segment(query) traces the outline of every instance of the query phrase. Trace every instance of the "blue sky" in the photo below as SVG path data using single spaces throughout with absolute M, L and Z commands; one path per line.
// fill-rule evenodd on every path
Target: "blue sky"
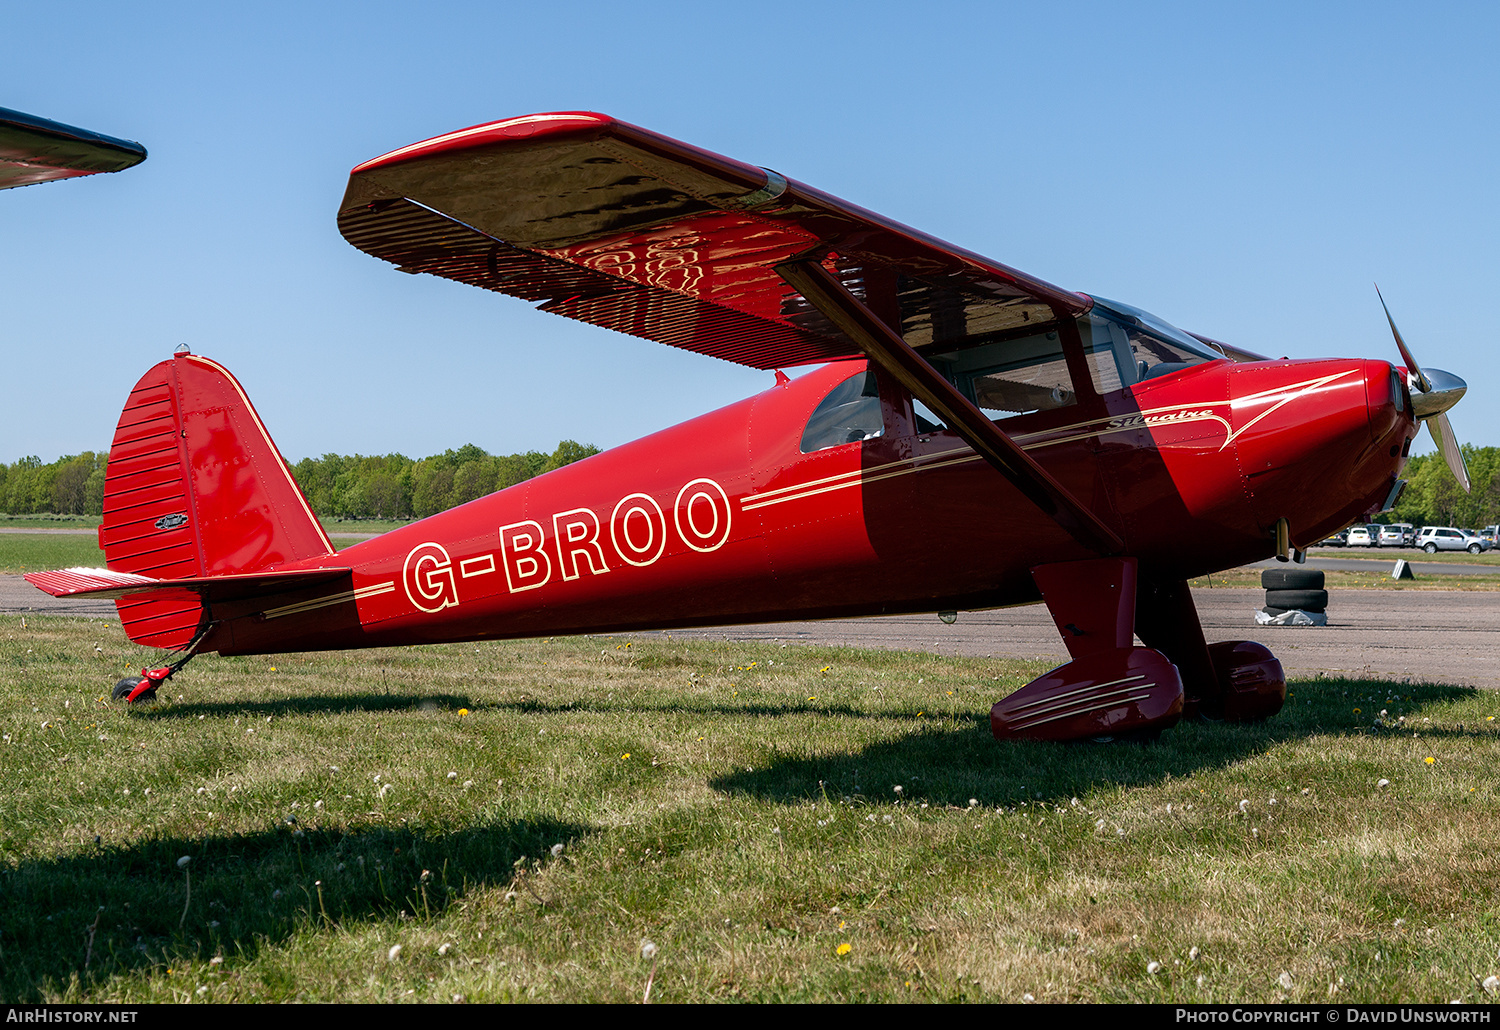
M 698 3 L 51 4 L 8 7 L 0 105 L 145 143 L 148 162 L 122 174 L 0 192 L 0 335 L 5 350 L 0 462 L 107 447 L 128 388 L 181 341 L 235 371 L 289 459 L 330 452 L 429 454 L 470 442 L 496 453 L 551 448 L 563 437 L 610 447 L 765 388 L 772 375 L 540 314 L 523 302 L 426 276 L 406 276 L 348 246 L 336 232 L 335 213 L 352 165 L 387 150 L 470 124 L 544 110 L 595 109 L 793 177 L 1059 284 L 1142 306 L 1178 325 L 1272 355 L 1397 357 L 1371 283 L 1377 280 L 1419 361 L 1466 377 L 1471 394 L 1451 415 L 1461 441 L 1500 445 L 1500 388 L 1488 311 L 1500 266 L 1495 227 L 1500 90 L 1493 58 L 1500 13 L 1494 5 L 1335 4 L 809 3 L 794 8 Z

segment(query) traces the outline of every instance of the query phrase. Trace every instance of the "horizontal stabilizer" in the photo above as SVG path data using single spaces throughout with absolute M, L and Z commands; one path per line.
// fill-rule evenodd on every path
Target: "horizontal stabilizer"
M 33 585 L 55 597 L 83 596 L 115 599 L 151 590 L 180 589 L 195 593 L 210 602 L 238 600 L 281 593 L 286 591 L 333 581 L 351 574 L 351 568 L 339 567 L 169 579 L 159 579 L 131 573 L 91 568 L 74 568 L 26 574 L 25 579 Z

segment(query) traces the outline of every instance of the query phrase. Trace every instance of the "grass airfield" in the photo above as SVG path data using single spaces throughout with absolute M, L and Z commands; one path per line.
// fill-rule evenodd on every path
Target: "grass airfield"
M 0 708 L 0 1001 L 606 1001 L 658 1001 L 1490 1001 L 1481 983 L 1500 969 L 1500 817 L 1495 770 L 1500 695 L 1454 687 L 1321 679 L 1296 681 L 1284 713 L 1255 725 L 1182 724 L 1151 745 L 997 745 L 988 732 L 988 705 L 1043 670 L 1041 663 L 773 644 L 591 638 L 233 659 L 198 657 L 157 706 L 128 710 L 105 699 L 112 681 L 149 657 L 105 620 L 0 616 L 0 655 L 12 684 Z

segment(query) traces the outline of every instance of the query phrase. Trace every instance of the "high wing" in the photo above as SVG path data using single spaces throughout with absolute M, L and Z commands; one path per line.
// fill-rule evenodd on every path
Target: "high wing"
M 15 187 L 64 178 L 119 171 L 140 163 L 148 154 L 140 143 L 111 137 L 0 107 L 0 189 Z
M 1068 327 L 1093 301 L 926 235 L 763 168 L 732 160 L 594 112 L 564 112 L 526 116 L 475 126 L 396 150 L 354 167 L 339 214 L 340 231 L 350 243 L 411 273 L 427 272 L 538 302 L 542 310 L 767 370 L 865 353 L 922 400 L 1043 511 L 1094 551 L 1116 553 L 1122 541 L 927 362 L 920 350 L 957 348 L 974 337 Z
M 511 118 L 454 132 L 377 157 L 354 168 L 338 221 L 350 243 L 411 273 L 427 272 L 538 302 L 543 310 L 766 370 L 857 355 L 849 341 L 774 271 L 779 263 L 811 257 L 819 261 L 917 348 L 958 343 L 969 337 L 1084 313 L 1090 300 L 897 223 L 771 171 L 723 157 L 603 115 L 581 111 Z

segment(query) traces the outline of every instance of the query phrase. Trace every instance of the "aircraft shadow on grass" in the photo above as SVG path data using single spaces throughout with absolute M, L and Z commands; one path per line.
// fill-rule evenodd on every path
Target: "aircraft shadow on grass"
M 120 848 L 104 843 L 84 852 L 49 861 L 24 861 L 0 872 L 0 998 L 7 1003 L 38 1002 L 46 995 L 65 992 L 75 975 L 83 985 L 222 956 L 243 961 L 306 930 L 411 916 L 428 920 L 473 890 L 512 883 L 520 858 L 547 863 L 553 844 L 569 845 L 596 831 L 580 824 L 547 819 L 502 822 L 447 833 L 408 828 L 367 828 L 350 832 L 302 828 L 290 823 L 266 832 L 201 839 L 167 836 Z M 182 981 L 182 991 L 191 992 L 204 977 Z M 186 870 L 177 865 L 183 855 L 193 856 Z
M 477 703 L 470 697 L 447 694 L 409 694 L 366 693 L 362 694 L 315 695 L 269 700 L 225 702 L 180 702 L 132 711 L 133 717 L 151 720 L 195 720 L 201 716 L 217 719 L 239 715 L 255 717 L 292 717 L 309 715 L 419 711 L 455 711 L 461 708 L 475 708 Z
M 850 753 L 776 759 L 763 768 L 741 770 L 709 781 L 712 789 L 795 805 L 817 799 L 862 796 L 872 802 L 895 801 L 894 785 L 902 785 L 901 800 L 960 807 L 1010 805 L 1023 801 L 1066 804 L 1071 798 L 1101 786 L 1148 786 L 1204 770 L 1223 768 L 1259 754 L 1280 743 L 1315 736 L 1367 734 L 1408 735 L 1394 723 L 1377 729 L 1365 715 L 1353 716 L 1347 697 L 1334 694 L 1350 685 L 1344 681 L 1294 682 L 1292 703 L 1276 717 L 1253 723 L 1183 722 L 1149 742 L 1073 743 L 995 742 L 985 714 L 959 715 L 960 729 L 924 729 Z M 1425 707 L 1474 696 L 1478 691 L 1469 687 L 1400 685 L 1405 714 L 1419 718 Z M 1423 731 L 1427 738 L 1495 735 L 1492 731 L 1460 728 Z

